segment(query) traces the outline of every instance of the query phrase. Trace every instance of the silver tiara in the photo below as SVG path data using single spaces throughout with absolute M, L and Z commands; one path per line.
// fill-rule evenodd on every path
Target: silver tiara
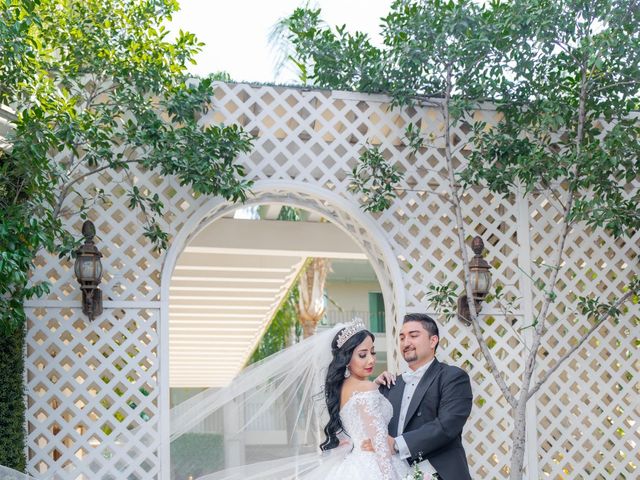
M 340 332 L 337 341 L 337 349 L 341 348 L 345 343 L 349 339 L 358 332 L 366 329 L 366 327 L 361 319 L 356 318 Z

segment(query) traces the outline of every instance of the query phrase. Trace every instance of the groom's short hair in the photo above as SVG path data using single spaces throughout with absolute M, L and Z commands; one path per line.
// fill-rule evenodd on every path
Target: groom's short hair
M 403 320 L 403 324 L 409 322 L 420 322 L 425 330 L 429 333 L 430 336 L 436 335 L 440 339 L 438 326 L 434 319 L 429 316 L 430 315 L 419 313 L 411 313 L 405 315 Z M 437 350 L 437 344 L 436 347 Z

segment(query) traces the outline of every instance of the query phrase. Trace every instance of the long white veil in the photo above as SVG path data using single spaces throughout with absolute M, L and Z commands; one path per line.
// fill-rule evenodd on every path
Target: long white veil
M 340 324 L 322 331 L 247 368 L 226 388 L 204 390 L 173 408 L 170 414 L 171 480 L 241 480 L 293 479 L 318 480 L 326 478 L 326 473 L 351 448 L 347 444 L 322 455 L 318 446 L 324 438 L 322 429 L 328 420 L 323 388 L 327 368 L 332 358 L 331 343 L 335 335 L 346 325 Z M 0 480 L 25 480 L 33 478 L 0 466 Z M 120 438 L 106 449 L 119 457 L 133 446 Z M 49 472 L 39 480 L 55 480 L 73 478 L 62 472 Z M 125 479 L 129 476 L 115 465 L 111 479 Z
M 325 407 L 323 393 L 326 370 L 332 358 L 331 343 L 337 333 L 344 327 L 343 323 L 321 332 L 270 356 L 244 369 L 233 381 L 230 385 L 222 389 L 208 389 L 192 397 L 171 410 L 171 434 L 170 438 L 172 442 L 193 429 L 193 427 L 231 402 L 239 402 L 237 406 L 249 406 L 258 399 L 261 407 L 249 418 L 244 419 L 247 424 L 251 424 L 259 416 L 278 402 L 284 402 L 283 407 L 303 406 L 315 406 L 317 409 L 298 409 L 296 422 L 310 428 L 313 414 L 319 415 Z
M 173 409 L 171 413 L 171 455 L 173 480 L 182 480 L 202 478 L 208 480 L 254 479 L 319 478 L 337 460 L 344 456 L 344 449 L 333 450 L 330 455 L 320 455 L 319 445 L 324 437 L 322 429 L 328 420 L 323 390 L 327 367 L 332 360 L 331 341 L 345 325 L 341 324 L 314 335 L 247 368 L 227 387 L 217 390 L 211 389 L 203 391 Z M 210 442 L 209 451 L 215 451 L 215 459 L 204 450 L 197 456 L 192 449 L 200 441 Z

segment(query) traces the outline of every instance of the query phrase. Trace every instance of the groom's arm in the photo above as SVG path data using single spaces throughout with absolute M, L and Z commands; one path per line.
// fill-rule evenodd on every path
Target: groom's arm
M 426 459 L 430 453 L 439 449 L 461 434 L 472 407 L 472 394 L 469 376 L 464 370 L 456 368 L 446 372 L 451 377 L 442 379 L 442 390 L 438 410 L 438 416 L 417 429 L 402 433 L 402 437 L 413 458 L 421 457 Z

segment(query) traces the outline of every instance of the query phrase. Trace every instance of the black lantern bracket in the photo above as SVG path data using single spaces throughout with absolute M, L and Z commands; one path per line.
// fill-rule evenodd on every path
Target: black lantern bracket
M 74 268 L 75 274 L 80 286 L 82 293 L 82 311 L 91 321 L 101 315 L 103 311 L 102 291 L 98 288 L 102 278 L 102 265 L 100 259 L 102 255 L 95 245 L 94 239 L 96 232 L 95 226 L 89 219 L 83 223 L 82 232 L 85 241 L 76 252 L 76 258 Z

